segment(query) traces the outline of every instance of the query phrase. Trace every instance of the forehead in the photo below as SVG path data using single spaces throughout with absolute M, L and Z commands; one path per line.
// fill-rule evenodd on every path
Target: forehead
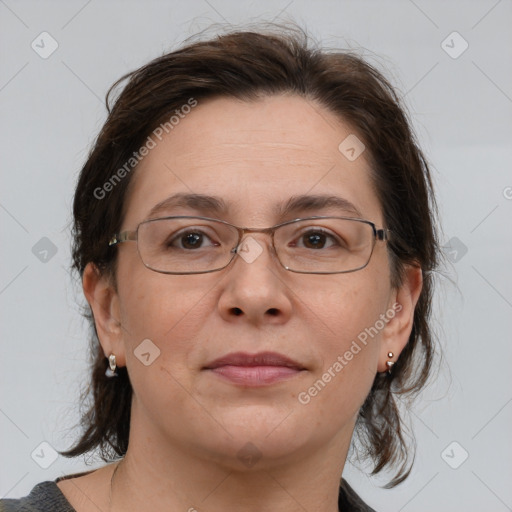
M 286 211 L 290 198 L 309 195 L 338 197 L 352 204 L 362 217 L 375 221 L 380 220 L 380 207 L 371 182 L 368 164 L 364 152 L 355 160 L 348 159 L 338 146 L 355 135 L 350 127 L 317 103 L 297 96 L 271 96 L 248 102 L 227 98 L 217 98 L 201 102 L 188 114 L 182 117 L 161 140 L 154 138 L 156 144 L 142 160 L 135 171 L 125 201 L 125 227 L 133 226 L 150 216 L 150 212 L 169 197 L 178 194 L 215 196 L 222 200 L 224 219 L 248 225 L 266 225 L 283 220 L 276 217 Z M 172 207 L 169 201 L 169 214 L 191 212 L 190 205 L 182 204 Z M 160 208 L 159 213 L 163 216 L 165 209 Z

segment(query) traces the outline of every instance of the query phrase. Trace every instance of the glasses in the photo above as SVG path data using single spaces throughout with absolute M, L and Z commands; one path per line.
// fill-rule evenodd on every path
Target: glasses
M 319 217 L 299 218 L 264 229 L 242 228 L 221 220 L 194 216 L 174 216 L 147 220 L 140 223 L 135 231 L 126 231 L 113 235 L 109 242 L 109 246 L 136 240 L 140 258 L 146 267 L 157 272 L 167 274 L 196 274 L 214 272 L 226 268 L 238 254 L 248 262 L 254 261 L 262 251 L 261 246 L 252 236 L 241 243 L 245 233 L 265 233 L 271 236 L 272 250 L 280 264 L 288 271 L 311 274 L 330 274 L 354 272 L 368 266 L 376 241 L 389 241 L 390 230 L 376 228 L 374 223 L 362 219 L 346 217 Z

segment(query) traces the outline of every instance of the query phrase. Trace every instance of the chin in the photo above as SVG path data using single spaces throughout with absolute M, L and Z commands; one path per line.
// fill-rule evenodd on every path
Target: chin
M 242 413 L 233 411 L 219 419 L 225 429 L 215 429 L 216 437 L 213 431 L 207 432 L 207 437 L 202 440 L 202 454 L 209 453 L 212 459 L 233 471 L 245 471 L 266 469 L 299 458 L 301 453 L 311 450 L 311 445 L 317 444 L 316 436 L 320 433 L 312 421 L 308 426 L 306 422 L 297 421 L 292 409 L 288 410 L 283 408 L 270 414 L 269 411 L 262 411 L 262 406 L 256 407 L 245 407 Z M 200 441 L 196 436 L 195 441 Z

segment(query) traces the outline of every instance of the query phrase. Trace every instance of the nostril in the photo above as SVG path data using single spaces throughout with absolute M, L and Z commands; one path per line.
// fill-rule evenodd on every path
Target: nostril
M 269 314 L 273 316 L 277 316 L 278 314 L 278 310 L 275 308 L 271 308 L 267 311 L 268 313 Z
M 239 308 L 233 308 L 233 311 L 236 316 L 240 316 L 242 314 L 242 310 Z

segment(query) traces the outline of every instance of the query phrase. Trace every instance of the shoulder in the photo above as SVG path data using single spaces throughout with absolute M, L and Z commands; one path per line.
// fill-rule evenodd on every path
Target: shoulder
M 0 499 L 0 512 L 76 512 L 62 493 L 54 481 L 44 481 L 34 486 L 27 496 L 17 499 Z
M 346 480 L 342 479 L 340 486 L 338 507 L 340 511 L 347 512 L 377 512 L 365 503 L 348 483 Z

